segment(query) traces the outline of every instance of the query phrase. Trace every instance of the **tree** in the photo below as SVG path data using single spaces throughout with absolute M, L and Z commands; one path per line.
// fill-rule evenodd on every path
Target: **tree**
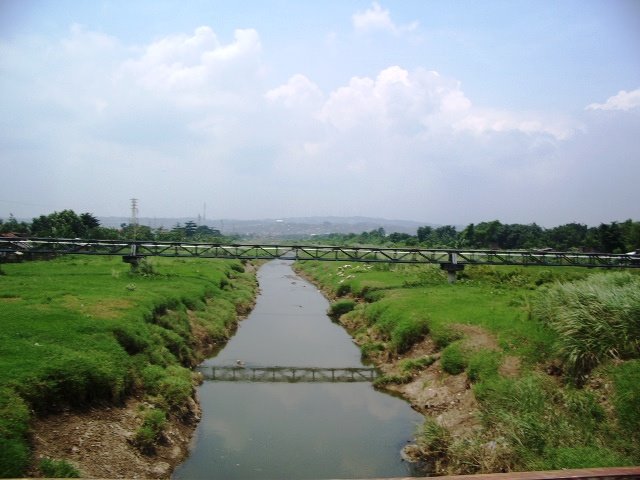
M 80 216 L 80 220 L 83 225 L 88 233 L 100 227 L 100 223 L 98 219 L 90 213 L 82 213 Z
M 198 227 L 196 223 L 190 220 L 186 222 L 183 228 L 184 235 L 188 238 L 192 238 L 195 234 L 197 230 Z
M 390 234 L 389 234 L 387 238 L 393 243 L 406 242 L 411 239 L 413 238 L 410 234 L 404 233 L 394 232 Z
M 575 223 L 570 223 L 546 230 L 545 235 L 548 246 L 561 251 L 565 251 L 573 249 L 580 249 L 588 246 L 587 238 L 588 228 L 586 225 Z
M 450 225 L 447 225 L 436 228 L 433 232 L 435 243 L 439 246 L 453 246 L 456 244 L 458 233 L 454 227 Z
M 33 219 L 31 228 L 33 235 L 43 237 L 81 238 L 86 238 L 89 232 L 89 230 L 78 215 L 72 210 L 67 209 L 60 212 L 55 212 L 47 216 L 43 215 Z
M 622 236 L 622 230 L 617 222 L 613 222 L 610 224 L 601 224 L 597 229 L 597 236 L 599 243 L 599 249 L 604 252 L 613 253 L 621 253 L 624 248 L 624 244 Z
M 475 228 L 475 224 L 471 223 L 461 232 L 459 237 L 460 239 L 460 243 L 471 247 L 476 247 Z
M 475 228 L 475 240 L 476 246 L 483 248 L 499 248 L 500 242 L 500 236 L 502 225 L 498 220 L 495 220 L 490 222 L 480 222 Z
M 433 228 L 429 226 L 418 227 L 417 234 L 418 242 L 421 243 L 427 243 L 431 241 L 431 237 L 433 233 Z
M 635 222 L 629 219 L 619 225 L 622 230 L 622 234 L 624 245 L 624 252 L 629 252 L 633 251 L 640 250 L 640 222 Z
M 29 225 L 25 222 L 18 222 L 12 213 L 10 213 L 8 221 L 4 223 L 0 218 L 0 233 L 12 233 L 24 235 L 29 235 L 30 231 Z

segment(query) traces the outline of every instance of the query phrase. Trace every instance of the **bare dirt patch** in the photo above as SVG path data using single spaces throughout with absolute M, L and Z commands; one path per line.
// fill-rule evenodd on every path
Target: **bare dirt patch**
M 42 458 L 63 459 L 72 464 L 80 471 L 83 477 L 98 478 L 151 478 L 164 479 L 169 478 L 174 468 L 188 455 L 190 442 L 195 424 L 181 422 L 172 417 L 155 455 L 149 456 L 142 454 L 131 442 L 141 422 L 140 409 L 143 403 L 140 399 L 129 398 L 124 406 L 96 408 L 81 412 L 71 411 L 36 419 L 32 424 L 33 463 L 28 473 L 32 477 L 41 477 L 37 466 Z
M 521 360 L 519 357 L 511 356 L 505 356 L 498 370 L 501 375 L 507 378 L 515 378 L 519 376 L 521 369 Z

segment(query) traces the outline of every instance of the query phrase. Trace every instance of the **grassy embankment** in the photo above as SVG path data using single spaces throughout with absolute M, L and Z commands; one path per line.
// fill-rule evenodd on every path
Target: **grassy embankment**
M 131 394 L 144 395 L 153 408 L 144 413 L 144 423 L 134 438 L 141 450 L 151 450 L 168 417 L 184 415 L 185 404 L 194 391 L 190 367 L 199 362 L 206 346 L 224 341 L 232 332 L 239 314 L 251 309 L 256 287 L 254 275 L 245 273 L 241 262 L 188 259 L 155 259 L 143 265 L 135 275 L 119 258 L 62 257 L 51 261 L 1 265 L 0 277 L 0 476 L 21 476 L 31 459 L 27 436 L 32 415 L 54 412 L 64 408 L 118 403 Z M 52 465 L 58 465 L 58 471 L 74 470 L 61 459 L 53 459 L 40 466 L 46 474 Z
M 375 265 L 304 262 L 297 266 L 336 299 L 331 309 L 361 346 L 363 354 L 393 373 L 378 379 L 378 386 L 416 382 L 418 390 L 445 385 L 455 377 L 466 376 L 466 384 L 472 393 L 478 428 L 452 432 L 444 424 L 442 413 L 425 411 L 425 422 L 417 434 L 418 451 L 434 473 L 470 473 L 631 465 L 640 463 L 640 275 L 635 272 L 601 272 L 572 268 L 468 267 L 454 285 L 447 284 L 444 274 L 432 266 Z M 495 340 L 495 345 L 474 344 L 473 333 L 484 332 Z

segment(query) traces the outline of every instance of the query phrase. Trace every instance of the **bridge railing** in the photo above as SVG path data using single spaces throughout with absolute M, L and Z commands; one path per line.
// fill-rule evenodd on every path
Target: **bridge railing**
M 620 254 L 564 252 L 541 250 L 491 250 L 406 248 L 306 245 L 228 244 L 181 242 L 64 239 L 56 238 L 0 238 L 0 255 L 45 254 L 61 255 L 66 254 L 123 256 L 136 258 L 149 256 L 172 257 L 188 257 L 234 259 L 277 259 L 385 263 L 439 264 L 449 271 L 461 270 L 464 265 L 522 265 L 598 267 L 617 268 L 640 268 L 640 255 L 636 253 Z

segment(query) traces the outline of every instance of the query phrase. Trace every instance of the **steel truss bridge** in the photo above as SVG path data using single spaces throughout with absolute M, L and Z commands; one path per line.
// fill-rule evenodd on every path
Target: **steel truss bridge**
M 284 259 L 302 261 L 306 260 L 352 262 L 423 264 L 439 264 L 442 269 L 448 272 L 450 281 L 454 281 L 456 272 L 463 270 L 465 265 L 503 265 L 556 267 L 560 266 L 616 268 L 640 268 L 640 253 L 616 254 L 566 252 L 543 250 L 495 250 L 411 248 L 407 247 L 389 248 L 348 246 L 254 244 L 228 244 L 151 241 L 64 239 L 58 238 L 0 238 L 0 262 L 12 257 L 24 255 L 35 257 L 49 255 L 91 255 L 122 256 L 123 260 L 135 265 L 144 257 L 177 257 L 260 260 Z
M 205 380 L 212 381 L 263 382 L 303 383 L 316 382 L 371 382 L 380 375 L 375 368 L 367 367 L 352 367 L 334 368 L 312 367 L 295 367 L 273 366 L 262 367 L 250 366 L 202 366 L 197 368 Z

